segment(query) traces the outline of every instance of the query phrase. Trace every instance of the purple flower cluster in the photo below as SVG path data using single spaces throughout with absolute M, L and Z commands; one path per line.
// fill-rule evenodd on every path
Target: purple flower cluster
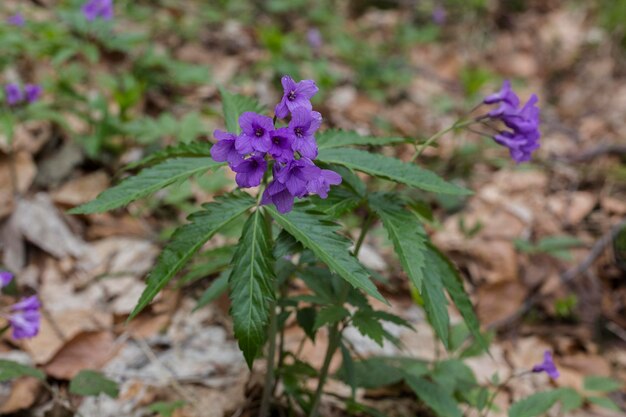
M 109 20 L 113 19 L 114 13 L 113 0 L 88 0 L 82 7 L 82 12 L 86 20 L 90 21 L 94 21 L 99 18 L 105 20 Z
M 29 84 L 25 85 L 23 89 L 18 85 L 14 83 L 10 83 L 5 86 L 5 98 L 8 105 L 13 106 L 21 103 L 25 100 L 29 103 L 36 102 L 40 97 L 42 93 L 42 89 L 40 85 Z
M 492 138 L 499 144 L 505 146 L 509 149 L 511 156 L 517 163 L 529 161 L 534 150 L 538 149 L 540 145 L 539 140 L 541 135 L 539 130 L 540 116 L 540 110 L 536 105 L 538 101 L 537 95 L 533 94 L 524 106 L 520 107 L 520 99 L 512 89 L 508 80 L 503 83 L 501 90 L 486 97 L 483 102 L 486 104 L 500 104 L 497 108 L 489 112 L 485 117 L 494 120 L 498 120 L 504 123 L 510 130 L 505 130 L 501 131 Z
M 276 119 L 284 119 L 291 116 L 285 127 L 275 127 L 275 119 L 252 112 L 243 112 L 239 118 L 241 135 L 215 130 L 214 135 L 218 141 L 211 149 L 212 158 L 219 162 L 227 162 L 236 175 L 236 183 L 242 188 L 259 186 L 270 164 L 273 177 L 262 195 L 262 204 L 274 204 L 279 212 L 284 213 L 291 211 L 295 198 L 302 198 L 310 193 L 326 198 L 331 185 L 341 184 L 341 176 L 335 172 L 317 167 L 313 161 L 317 156 L 318 150 L 314 134 L 321 125 L 322 117 L 319 112 L 313 111 L 310 99 L 317 93 L 318 89 L 313 80 L 303 80 L 296 83 L 290 76 L 284 76 L 281 80 L 284 91 L 283 97 L 275 108 Z
M 560 375 L 560 374 L 554 363 L 551 351 L 544 351 L 544 359 L 542 363 L 536 365 L 532 368 L 532 372 L 537 373 L 545 372 L 549 377 L 553 379 L 557 379 Z
M 10 307 L 10 314 L 7 314 L 6 316 L 12 329 L 12 336 L 16 339 L 32 338 L 38 334 L 40 326 L 40 314 L 39 310 L 41 306 L 37 296 L 32 296 L 24 299 Z M 0 289 L 8 285 L 14 279 L 13 274 L 7 271 L 0 271 Z
M 11 16 L 6 20 L 9 25 L 21 27 L 25 25 L 26 21 L 23 15 L 19 13 L 16 14 Z

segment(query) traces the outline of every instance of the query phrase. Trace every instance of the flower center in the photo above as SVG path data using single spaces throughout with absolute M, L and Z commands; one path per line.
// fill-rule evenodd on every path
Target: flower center
M 264 135 L 264 129 L 260 128 L 257 127 L 254 132 L 256 137 L 260 138 L 261 137 Z
M 304 133 L 302 128 L 300 127 L 298 127 L 294 129 L 294 132 L 297 137 L 302 138 Z
M 296 91 L 294 90 L 292 90 L 288 93 L 287 97 L 290 101 L 294 101 L 296 98 Z

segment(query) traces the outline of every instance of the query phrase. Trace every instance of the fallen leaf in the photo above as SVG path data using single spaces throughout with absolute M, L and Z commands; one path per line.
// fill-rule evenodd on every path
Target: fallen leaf
M 37 168 L 30 154 L 26 152 L 16 152 L 12 159 L 8 156 L 0 157 L 0 200 L 3 204 L 0 204 L 0 218 L 4 217 L 12 212 L 15 206 L 14 195 L 14 190 L 22 194 L 26 192 L 32 184 L 37 172 Z M 15 180 L 16 190 L 13 189 L 13 183 Z
M 527 289 L 518 281 L 509 281 L 483 285 L 477 290 L 477 301 L 478 299 L 477 312 L 480 320 L 485 326 L 499 321 L 508 317 L 519 309 L 522 305 L 526 297 Z
M 58 190 L 52 193 L 52 199 L 57 203 L 65 204 L 71 206 L 76 206 L 87 202 L 95 198 L 109 186 L 109 182 L 108 175 L 103 171 L 99 171 L 79 177 L 66 183 Z
M 39 395 L 41 387 L 41 381 L 36 378 L 30 377 L 24 377 L 16 380 L 11 383 L 11 393 L 0 405 L 0 414 L 9 414 L 32 407 Z
M 55 378 L 68 380 L 74 377 L 79 372 L 84 369 L 100 369 L 115 353 L 115 343 L 113 335 L 109 332 L 90 332 L 80 334 L 67 343 L 63 348 L 44 368 L 47 374 Z

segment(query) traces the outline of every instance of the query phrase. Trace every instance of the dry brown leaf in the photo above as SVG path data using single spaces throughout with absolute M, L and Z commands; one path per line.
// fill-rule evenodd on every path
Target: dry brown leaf
M 0 405 L 0 414 L 9 414 L 26 409 L 33 405 L 39 394 L 41 387 L 41 381 L 33 377 L 23 377 L 12 382 L 10 395 Z
M 74 377 L 79 372 L 84 369 L 98 369 L 104 365 L 108 359 L 112 357 L 115 353 L 115 341 L 113 335 L 109 332 L 90 332 L 80 334 L 71 340 L 44 368 L 47 374 L 55 378 L 68 380 Z
M 5 156 L 0 158 L 0 200 L 3 204 L 0 204 L 0 218 L 4 217 L 12 212 L 15 204 L 14 197 L 13 181 L 15 181 L 17 192 L 23 194 L 30 188 L 37 173 L 37 168 L 30 154 L 26 152 L 18 152 L 14 154 L 11 163 L 11 157 Z M 14 178 L 12 172 L 16 173 Z
M 492 324 L 508 317 L 519 309 L 522 305 L 526 297 L 527 289 L 518 281 L 509 281 L 483 285 L 479 288 L 477 294 L 478 303 L 477 308 L 477 312 L 481 322 L 485 325 Z
M 563 221 L 570 225 L 578 225 L 591 211 L 597 203 L 597 197 L 593 194 L 589 192 L 563 192 L 561 193 L 553 194 L 547 197 L 547 205 L 550 211 Z
M 52 193 L 52 198 L 55 202 L 72 206 L 76 206 L 87 202 L 95 198 L 109 186 L 109 182 L 108 175 L 103 171 L 98 171 L 93 173 L 79 177 L 66 183 L 58 190 Z

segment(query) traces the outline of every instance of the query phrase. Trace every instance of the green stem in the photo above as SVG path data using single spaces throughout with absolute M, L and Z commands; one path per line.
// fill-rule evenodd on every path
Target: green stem
M 341 332 L 339 329 L 339 323 L 335 323 L 331 328 L 329 332 L 329 341 L 322 368 L 320 372 L 318 384 L 314 399 L 309 416 L 310 417 L 319 417 L 319 408 L 325 383 L 328 376 L 330 365 L 332 358 L 338 347 L 341 340 Z
M 451 131 L 464 127 L 468 126 L 474 123 L 476 121 L 473 119 L 467 120 L 459 119 L 451 126 L 441 130 L 433 135 L 429 138 L 424 143 L 417 151 L 413 156 L 410 161 L 412 163 L 422 154 L 424 150 L 445 134 Z
M 267 356 L 267 360 L 265 380 L 259 414 L 259 417 L 266 417 L 268 416 L 271 400 L 272 393 L 274 390 L 274 365 L 276 350 L 277 322 L 276 307 L 275 303 L 272 303 L 270 312 L 269 337 L 269 347 Z

